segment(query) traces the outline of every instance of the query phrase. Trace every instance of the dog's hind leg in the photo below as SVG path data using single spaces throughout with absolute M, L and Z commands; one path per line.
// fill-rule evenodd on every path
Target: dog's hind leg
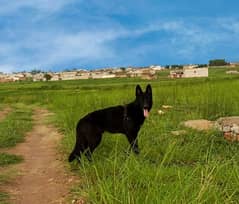
M 91 159 L 91 155 L 95 149 L 100 143 L 102 138 L 102 134 L 100 133 L 98 133 L 94 135 L 93 140 L 92 138 L 89 142 L 88 140 L 89 147 L 88 156 L 90 156 Z M 88 157 L 86 158 L 90 159 Z
M 81 136 L 82 137 L 78 136 L 76 142 L 74 149 L 70 155 L 68 159 L 69 162 L 71 162 L 75 159 L 79 160 L 77 161 L 80 162 L 81 154 L 86 150 L 88 146 L 87 143 L 87 139 L 86 141 L 85 137 Z
M 69 162 L 71 162 L 75 159 L 77 159 L 80 163 L 81 153 L 85 150 L 81 147 L 78 147 L 77 144 L 76 144 L 74 149 L 70 155 L 68 159 Z
M 88 145 L 86 150 L 85 150 L 84 154 L 90 163 L 91 161 L 92 163 L 92 157 L 91 157 L 93 152 L 95 149 L 99 144 L 101 140 L 102 136 L 101 134 L 95 134 L 97 133 L 93 134 L 91 133 L 90 137 L 87 138 L 90 138 L 88 142 L 87 140 L 87 145 Z

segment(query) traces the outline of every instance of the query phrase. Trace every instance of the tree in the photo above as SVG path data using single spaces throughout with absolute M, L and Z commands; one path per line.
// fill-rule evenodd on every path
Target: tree
M 183 67 L 183 65 L 179 65 L 175 64 L 173 65 L 171 65 L 172 70 L 173 69 L 177 69 L 175 68 L 179 69 L 182 69 Z
M 44 73 L 44 77 L 47 81 L 51 80 L 52 76 L 50 74 L 46 73 L 45 75 Z
M 213 59 L 215 60 L 210 60 L 209 62 L 209 66 L 224 66 L 229 64 L 224 60 L 226 59 Z
M 209 65 L 205 64 L 198 64 L 197 68 L 207 67 Z
M 126 68 L 124 67 L 120 67 L 121 71 L 126 71 Z
M 35 69 L 33 69 L 30 73 L 33 75 L 40 73 L 41 73 L 41 70 Z

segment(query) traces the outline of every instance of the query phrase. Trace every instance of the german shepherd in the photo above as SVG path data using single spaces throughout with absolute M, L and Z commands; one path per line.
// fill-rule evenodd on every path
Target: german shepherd
M 81 154 L 84 153 L 90 162 L 91 160 L 91 155 L 97 146 L 100 144 L 103 132 L 107 131 L 111 133 L 120 133 L 125 134 L 130 144 L 130 148 L 135 152 L 133 153 L 139 154 L 139 150 L 137 138 L 137 135 L 146 117 L 148 117 L 150 111 L 153 103 L 152 98 L 152 89 L 150 84 L 148 84 L 144 93 L 139 85 L 136 86 L 136 97 L 134 101 L 126 105 L 121 105 L 107 108 L 95 111 L 90 113 L 81 119 L 79 121 L 76 128 L 76 141 L 75 146 L 72 152 L 69 157 L 69 162 L 72 162 L 76 157 L 80 163 Z

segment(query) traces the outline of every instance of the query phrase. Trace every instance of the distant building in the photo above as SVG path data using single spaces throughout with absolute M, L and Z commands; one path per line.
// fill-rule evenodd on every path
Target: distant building
M 230 63 L 230 67 L 234 67 L 239 66 L 239 62 L 230 62 L 229 65 Z
M 225 74 L 239 74 L 239 72 L 236 70 L 230 70 L 225 72 L 227 73 Z
M 188 69 L 197 68 L 199 66 L 195 64 L 190 64 L 188 65 L 184 65 L 183 67 L 184 69 Z
M 50 74 L 51 75 L 51 79 L 50 79 L 51 81 L 57 81 L 60 80 L 60 74 L 59 73 L 52 73 L 52 74 Z M 49 74 L 49 73 L 48 73 Z
M 174 70 L 170 72 L 170 77 L 173 78 L 186 78 L 203 77 L 208 77 L 208 68 L 185 68 L 181 70 Z
M 76 71 L 70 71 L 68 72 L 61 72 L 60 74 L 60 78 L 58 79 L 63 80 L 74 80 L 77 73 Z
M 208 77 L 208 68 L 193 68 L 191 69 L 184 69 L 183 79 L 184 78 L 199 77 Z
M 151 65 L 149 68 L 155 71 L 160 71 L 165 68 L 161 67 L 163 66 L 157 65 Z
M 94 79 L 100 79 L 111 78 L 115 78 L 116 76 L 116 74 L 113 74 L 109 72 L 102 72 L 98 71 L 100 72 L 92 72 L 91 74 L 91 78 Z
M 174 71 L 170 71 L 170 73 L 169 77 L 172 78 L 182 78 L 184 72 L 182 71 L 184 70 L 172 70 Z
M 46 79 L 44 77 L 44 73 L 39 73 L 32 75 L 32 77 L 33 81 L 46 81 Z

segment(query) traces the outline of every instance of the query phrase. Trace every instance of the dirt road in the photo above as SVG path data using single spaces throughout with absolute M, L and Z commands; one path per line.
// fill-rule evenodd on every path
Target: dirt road
M 34 111 L 33 120 L 33 128 L 31 132 L 27 133 L 25 142 L 19 144 L 14 148 L 11 149 L 7 152 L 24 156 L 24 161 L 16 167 L 20 173 L 16 180 L 5 186 L 4 187 L 6 191 L 10 193 L 11 198 L 10 203 L 25 204 L 38 204 L 61 203 L 66 203 L 65 198 L 69 194 L 69 189 L 75 180 L 72 175 L 65 172 L 64 167 L 57 151 L 57 145 L 61 138 L 61 136 L 55 127 L 48 125 L 44 122 L 50 113 L 46 110 L 42 109 L 38 109 Z

